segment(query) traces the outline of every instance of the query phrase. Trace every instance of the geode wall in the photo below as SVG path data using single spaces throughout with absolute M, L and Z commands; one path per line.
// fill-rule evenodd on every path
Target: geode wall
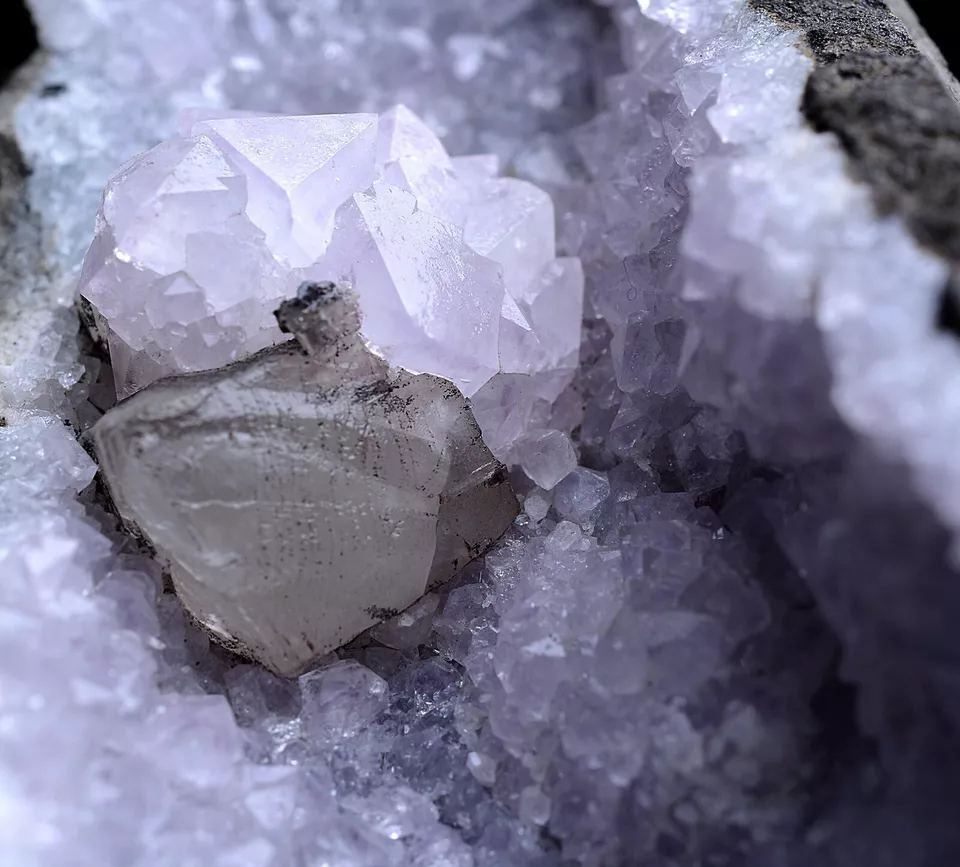
M 955 676 L 960 463 L 954 456 L 960 352 L 950 325 L 949 279 L 956 260 L 957 109 L 899 22 L 881 3 L 678 0 L 460 3 L 233 2 L 220 4 L 105 2 L 96 10 L 61 0 L 32 2 L 45 50 L 17 74 L 2 97 L 4 239 L 0 331 L 0 645 L 0 850 L 14 864 L 393 865 L 952 865 L 960 852 L 951 810 L 960 787 Z M 513 475 L 525 508 L 498 548 L 460 578 L 290 682 L 213 648 L 164 589 L 161 564 L 117 527 L 82 446 L 111 389 L 109 365 L 80 349 L 73 293 L 105 179 L 126 159 L 171 134 L 178 108 L 201 105 L 287 112 L 381 111 L 400 100 L 421 114 L 453 154 L 490 150 L 555 196 L 561 254 L 581 258 L 588 284 L 579 373 L 541 421 L 573 438 L 581 465 L 549 491 L 531 483 L 539 455 L 518 455 Z

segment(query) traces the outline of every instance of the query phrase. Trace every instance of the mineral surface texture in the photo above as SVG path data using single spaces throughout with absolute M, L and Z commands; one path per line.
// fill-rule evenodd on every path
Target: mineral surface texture
M 217 112 L 187 112 L 182 122 L 185 137 L 165 143 L 126 164 L 109 182 L 79 286 L 107 340 L 118 394 L 125 395 L 166 373 L 211 369 L 281 340 L 272 310 L 307 277 L 349 284 L 359 297 L 364 340 L 395 366 L 448 378 L 470 397 L 498 372 L 528 375 L 566 370 L 567 378 L 549 377 L 553 398 L 574 373 L 579 349 L 584 277 L 577 259 L 556 259 L 554 207 L 549 195 L 527 181 L 498 177 L 496 155 L 451 159 L 433 131 L 402 105 L 380 117 L 367 114 L 284 117 L 216 116 Z
M 428 588 L 448 580 L 503 534 L 519 510 L 504 467 L 492 457 L 460 392 L 447 381 L 391 369 L 368 352 L 356 332 L 355 299 L 340 299 L 333 284 L 309 287 L 302 309 L 281 319 L 309 336 L 310 356 L 289 344 L 213 373 L 164 379 L 107 413 L 94 430 L 98 457 L 120 513 L 145 533 L 169 565 L 177 592 L 189 612 L 220 642 L 286 676 L 295 676 L 375 623 L 412 605 Z
M 958 510 L 956 308 L 945 290 L 955 264 L 956 119 L 899 22 L 876 0 L 613 0 L 573 4 L 557 0 L 224 0 L 216 3 L 32 0 L 47 53 L 22 72 L 3 99 L 0 204 L 5 233 L 0 455 L 0 848 L 17 867 L 185 867 L 942 867 L 959 863 L 960 744 Z M 308 116 L 353 113 L 382 114 L 406 104 L 440 140 L 456 169 L 490 170 L 459 155 L 496 153 L 506 176 L 532 181 L 552 195 L 559 257 L 579 257 L 586 281 L 578 368 L 549 392 L 544 375 L 497 374 L 469 397 L 489 448 L 508 457 L 523 508 L 502 540 L 460 575 L 290 680 L 215 648 L 163 586 L 160 564 L 102 510 L 93 465 L 79 445 L 114 392 L 110 364 L 77 352 L 72 298 L 104 183 L 123 162 L 173 136 L 181 107 L 195 105 L 171 149 L 204 135 L 233 164 L 209 125 L 255 120 L 239 110 Z M 282 346 L 197 378 L 217 401 L 262 369 L 312 361 Z M 282 323 L 313 351 L 328 339 L 327 324 L 288 307 Z M 416 167 L 400 167 L 386 185 L 417 198 L 416 223 L 438 213 L 420 204 Z M 242 220 L 260 250 L 281 236 L 259 225 L 251 186 Z M 131 409 L 177 389 L 159 382 L 130 397 Z M 209 337 L 231 340 L 228 324 L 207 313 Z M 307 390 L 281 388 L 301 411 Z M 390 375 L 418 383 L 419 369 Z

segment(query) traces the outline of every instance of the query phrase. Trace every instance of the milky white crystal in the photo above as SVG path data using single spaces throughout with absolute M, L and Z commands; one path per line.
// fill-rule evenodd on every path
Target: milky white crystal
M 209 111 L 188 112 L 181 120 L 179 136 L 130 161 L 112 177 L 104 194 L 94 241 L 86 257 L 80 290 L 93 306 L 99 327 L 109 346 L 119 395 L 123 396 L 166 374 L 215 368 L 282 340 L 271 313 L 307 278 L 351 285 L 361 301 L 363 336 L 369 346 L 393 365 L 450 379 L 469 397 L 498 373 L 536 374 L 575 366 L 582 312 L 583 275 L 577 260 L 556 258 L 553 203 L 547 194 L 527 181 L 499 177 L 496 157 L 451 158 L 433 132 L 411 111 L 400 105 L 381 117 L 369 114 L 280 117 Z

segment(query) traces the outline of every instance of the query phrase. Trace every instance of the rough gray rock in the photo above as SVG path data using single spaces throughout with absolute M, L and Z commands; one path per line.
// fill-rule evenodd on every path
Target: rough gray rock
M 818 131 L 835 133 L 851 159 L 857 175 L 870 184 L 881 211 L 901 214 L 919 242 L 955 264 L 960 264 L 960 109 L 944 87 L 931 62 L 918 53 L 853 52 L 815 70 L 809 80 L 803 106 L 807 119 Z
M 830 63 L 846 53 L 871 50 L 895 54 L 917 54 L 917 49 L 906 27 L 883 0 L 749 0 L 753 7 L 774 17 L 788 27 L 802 30 L 812 53 L 819 63 Z
M 901 214 L 919 242 L 955 264 L 960 264 L 960 110 L 935 62 L 918 49 L 907 27 L 882 0 L 750 0 L 755 7 L 802 31 L 816 64 L 805 93 L 803 112 L 816 130 L 835 134 L 850 158 L 854 172 L 871 186 L 880 212 Z

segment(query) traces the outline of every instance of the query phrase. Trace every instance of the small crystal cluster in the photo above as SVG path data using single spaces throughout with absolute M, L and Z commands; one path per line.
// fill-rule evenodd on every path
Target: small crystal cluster
M 579 349 L 584 277 L 577 259 L 556 258 L 553 201 L 529 181 L 498 177 L 496 156 L 450 158 L 438 138 L 411 112 L 401 105 L 379 118 L 365 114 L 292 117 L 184 117 L 184 138 L 169 141 L 128 163 L 111 180 L 104 195 L 96 237 L 86 259 L 79 290 L 94 306 L 97 325 L 107 339 L 118 394 L 123 397 L 162 375 L 217 367 L 282 340 L 272 312 L 306 280 L 328 279 L 350 287 L 359 296 L 363 336 L 374 351 L 398 367 L 448 378 L 470 397 L 497 374 L 546 375 L 554 398 L 574 373 Z

